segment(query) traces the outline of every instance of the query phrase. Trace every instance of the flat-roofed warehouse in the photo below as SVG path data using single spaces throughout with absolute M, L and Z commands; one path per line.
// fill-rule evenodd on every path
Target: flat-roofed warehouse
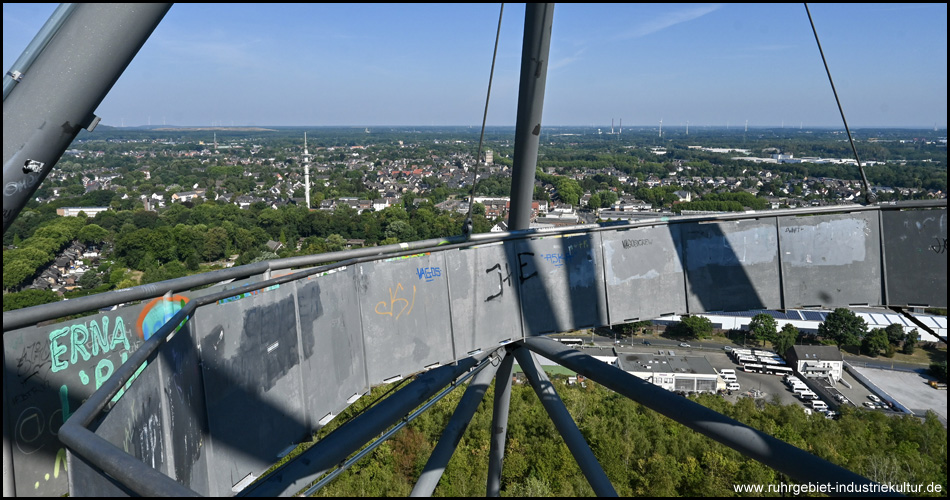
M 725 389 L 725 383 L 716 371 L 704 357 L 693 357 L 644 353 L 618 353 L 617 361 L 621 369 L 635 376 L 671 391 L 699 392 L 714 392 Z

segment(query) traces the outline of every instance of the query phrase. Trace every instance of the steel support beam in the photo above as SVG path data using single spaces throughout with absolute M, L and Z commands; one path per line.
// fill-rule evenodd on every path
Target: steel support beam
M 554 3 L 538 4 L 528 3 L 526 8 L 516 128 L 515 146 L 513 162 L 513 176 L 510 194 L 511 198 L 511 209 L 509 213 L 509 228 L 516 230 L 528 228 L 530 219 L 541 127 L 541 121 L 553 19 Z
M 170 3 L 136 4 L 80 3 L 66 17 L 15 87 L 5 95 L 3 105 L 3 229 L 4 233 L 81 130 L 92 130 L 98 122 L 95 110 L 170 8 Z
M 677 395 L 578 351 L 564 346 L 556 341 L 541 337 L 535 337 L 524 340 L 525 347 L 643 405 L 774 469 L 801 483 L 823 483 L 867 485 L 877 485 L 873 481 L 725 416 L 688 399 Z
M 410 495 L 414 497 L 422 496 L 426 497 L 431 496 L 443 474 L 445 469 L 484 396 L 497 370 L 497 366 L 493 362 L 492 366 L 487 366 L 478 373 L 469 385 L 434 449 Z M 498 349 L 503 358 L 507 357 L 505 349 Z
M 454 365 L 447 365 L 436 368 L 419 376 L 405 387 L 339 428 L 319 442 L 256 483 L 243 490 L 238 496 L 278 496 L 293 495 L 327 472 L 398 421 L 485 358 L 486 354 L 477 358 L 467 358 Z
M 521 347 L 513 352 L 525 374 L 574 457 L 595 493 L 599 496 L 617 496 L 616 492 L 583 436 L 532 352 L 525 347 Z
M 512 377 L 512 369 L 514 358 L 509 352 L 499 367 L 495 380 L 495 386 L 492 425 L 491 429 L 487 484 L 486 497 L 496 497 L 500 496 L 501 479 L 508 420 Z

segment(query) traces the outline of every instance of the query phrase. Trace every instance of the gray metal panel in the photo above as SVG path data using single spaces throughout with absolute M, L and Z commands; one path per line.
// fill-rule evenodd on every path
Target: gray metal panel
M 679 232 L 676 226 L 659 226 L 606 232 L 602 233 L 608 310 L 610 323 L 615 324 L 654 318 L 664 314 L 686 312 L 686 299 L 684 275 L 681 257 Z
M 197 347 L 195 331 L 196 323 L 189 322 L 161 347 L 157 360 L 161 364 L 164 387 L 163 399 L 169 418 L 170 455 L 174 463 L 174 479 L 202 495 L 211 495 L 210 470 L 215 468 L 210 449 L 204 444 L 211 440 L 208 424 L 205 390 L 200 358 L 201 354 Z M 196 317 L 206 313 L 200 308 L 195 313 Z
M 162 370 L 160 368 L 161 361 L 154 360 L 145 365 L 133 382 L 127 385 L 112 409 L 90 427 L 97 435 L 144 463 L 168 476 L 172 476 L 170 468 L 174 459 L 171 455 L 177 455 L 173 448 L 182 444 L 168 442 L 167 435 L 168 429 L 162 406 L 163 398 L 155 396 L 163 394 Z M 103 483 L 104 491 L 81 491 L 71 490 L 71 495 L 80 496 L 107 494 L 114 488 L 108 483 Z
M 280 454 L 309 435 L 310 424 L 304 411 L 294 286 L 276 285 L 259 291 L 237 295 L 201 309 L 201 313 L 193 320 L 201 348 L 202 367 L 205 389 L 213 467 L 211 471 L 210 488 L 212 495 L 230 495 L 232 486 L 249 474 L 258 475 L 278 460 Z
M 67 450 L 67 473 L 69 480 L 69 497 L 128 497 L 135 496 L 133 492 L 106 475 L 77 455 Z
M 305 407 L 314 424 L 330 413 L 336 415 L 348 405 L 347 400 L 358 394 L 363 394 L 370 389 L 366 380 L 358 294 L 354 285 L 354 275 L 351 269 L 322 276 L 315 276 L 296 282 L 301 336 L 301 348 L 302 358 L 301 371 L 306 401 Z
M 834 214 L 803 217 L 779 217 L 779 234 L 786 308 L 809 306 L 837 307 L 860 304 L 877 305 L 882 303 L 882 295 L 879 222 L 877 212 L 857 212 L 849 214 Z
M 738 311 L 765 308 L 780 308 L 779 264 L 775 223 L 773 217 L 759 220 L 746 220 L 683 224 L 679 226 L 683 240 L 687 278 L 688 307 L 691 314 L 711 311 Z
M 887 304 L 892 305 L 928 305 L 934 307 L 947 308 L 947 210 L 945 209 L 927 210 L 882 211 L 885 263 L 885 280 L 887 291 Z
M 408 376 L 436 363 L 445 363 L 453 360 L 453 354 L 448 293 L 444 261 L 441 253 L 426 254 L 358 265 L 356 269 L 360 298 L 362 323 L 369 383 L 374 385 L 397 376 Z
M 141 345 L 143 336 L 142 327 L 149 329 L 149 318 L 162 313 L 163 307 L 153 302 L 45 326 L 32 326 L 4 333 L 3 340 L 6 369 L 4 396 L 4 411 L 8 412 L 15 480 L 18 496 L 58 496 L 68 493 L 65 465 L 66 451 L 55 434 L 68 416 Z
M 603 283 L 603 267 L 601 261 L 600 236 L 597 232 L 577 235 L 553 236 L 515 242 L 516 253 L 513 263 L 513 276 L 519 280 L 524 325 L 526 336 L 566 331 L 603 325 L 607 324 L 606 296 Z
M 153 468 L 202 494 L 209 494 L 208 476 L 209 454 L 204 445 L 207 441 L 207 428 L 202 381 L 196 349 L 188 323 L 168 340 L 158 356 L 143 367 L 132 383 L 127 384 L 115 400 L 116 404 L 93 429 L 98 435 Z M 117 490 L 109 481 L 87 482 L 73 480 L 69 493 L 74 496 L 88 496 L 109 495 Z
M 486 349 L 508 340 L 516 340 L 522 337 L 520 314 L 520 304 L 517 293 L 517 271 L 512 265 L 513 259 L 508 246 L 501 244 L 450 251 L 445 254 L 446 267 L 448 271 L 451 300 L 451 316 L 456 358 L 461 358 L 478 349 Z

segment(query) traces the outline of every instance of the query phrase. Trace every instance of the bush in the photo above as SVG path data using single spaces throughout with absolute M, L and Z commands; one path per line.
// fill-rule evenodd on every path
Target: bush
M 947 361 L 939 361 L 941 362 L 931 363 L 929 371 L 932 376 L 943 382 L 947 382 Z
M 892 358 L 895 356 L 896 352 L 896 348 L 893 344 L 889 344 L 885 350 L 884 355 L 884 356 L 888 358 Z

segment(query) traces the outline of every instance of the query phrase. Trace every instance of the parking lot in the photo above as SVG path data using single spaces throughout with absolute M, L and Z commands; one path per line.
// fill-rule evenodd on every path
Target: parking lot
M 649 352 L 667 354 L 671 351 L 678 355 L 705 357 L 712 367 L 718 371 L 722 369 L 730 368 L 735 370 L 740 389 L 726 395 L 726 399 L 735 402 L 738 398 L 752 390 L 758 391 L 756 395 L 771 403 L 776 395 L 779 403 L 785 405 L 792 404 L 806 407 L 798 397 L 785 385 L 781 376 L 744 372 L 740 366 L 734 363 L 726 351 L 695 347 L 646 345 L 633 343 L 617 347 L 618 351 L 627 352 Z M 921 375 L 914 373 L 862 368 L 860 373 L 869 379 L 882 390 L 912 410 L 932 408 L 946 421 L 947 390 L 939 391 L 926 385 L 926 381 Z M 889 409 L 869 408 L 863 403 L 871 400 L 867 397 L 874 393 L 856 379 L 849 372 L 843 371 L 843 381 L 831 386 L 826 382 L 820 382 L 830 396 L 821 398 L 832 407 L 837 407 L 841 402 L 833 400 L 838 393 L 843 397 L 844 404 L 850 404 L 868 411 L 890 411 Z
M 929 410 L 933 410 L 941 419 L 945 426 L 947 421 L 947 405 L 948 401 L 947 390 L 938 390 L 931 387 L 927 384 L 929 379 L 920 373 L 871 368 L 854 368 L 862 375 L 868 379 L 875 385 L 916 414 L 922 414 Z

